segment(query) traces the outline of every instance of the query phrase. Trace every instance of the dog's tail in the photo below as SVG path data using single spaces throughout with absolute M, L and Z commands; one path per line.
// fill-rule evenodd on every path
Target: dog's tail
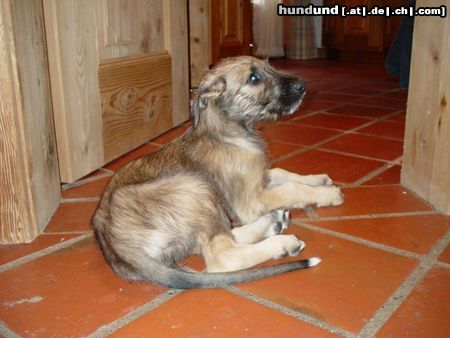
M 156 283 L 170 288 L 179 289 L 202 288 L 213 288 L 224 287 L 230 285 L 259 279 L 280 274 L 291 271 L 308 268 L 319 264 L 321 260 L 317 257 L 313 257 L 308 259 L 284 263 L 272 266 L 258 268 L 254 268 L 232 272 L 216 273 L 192 272 L 179 268 L 172 268 L 150 259 L 143 260 L 139 259 L 133 260 L 132 264 L 143 278 L 147 281 Z
M 167 266 L 151 258 L 142 250 L 132 250 L 125 259 L 119 256 L 116 251 L 112 248 L 109 237 L 105 235 L 103 229 L 104 223 L 101 217 L 94 217 L 93 221 L 94 227 L 94 233 L 106 260 L 113 270 L 119 275 L 126 279 L 133 280 L 143 280 L 159 284 L 170 288 L 179 289 L 224 287 L 230 285 L 259 279 L 287 272 L 308 268 L 319 264 L 321 260 L 317 257 L 270 266 L 266 267 L 246 269 L 233 272 L 217 273 L 191 272 L 177 267 Z

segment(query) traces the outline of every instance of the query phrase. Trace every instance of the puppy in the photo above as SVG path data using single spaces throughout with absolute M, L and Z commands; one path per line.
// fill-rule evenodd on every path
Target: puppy
M 283 209 L 300 208 L 313 204 L 319 206 L 338 205 L 343 202 L 342 193 L 326 175 L 301 176 L 281 169 L 269 169 L 264 142 L 253 127 L 255 122 L 292 114 L 299 106 L 305 94 L 304 82 L 295 77 L 277 72 L 267 63 L 252 57 L 237 57 L 224 60 L 207 73 L 200 85 L 191 110 L 193 125 L 185 134 L 155 153 L 128 163 L 115 174 L 106 189 L 93 219 L 95 234 L 106 260 L 116 273 L 129 280 L 144 280 L 179 289 L 190 288 L 219 287 L 313 266 L 320 262 L 319 257 L 262 268 L 250 268 L 267 260 L 298 255 L 306 245 L 293 235 L 280 235 L 289 222 L 289 213 Z M 175 263 L 191 254 L 202 254 L 207 267 L 207 273 L 198 273 L 182 270 Z M 243 225 L 232 228 L 231 219 Z

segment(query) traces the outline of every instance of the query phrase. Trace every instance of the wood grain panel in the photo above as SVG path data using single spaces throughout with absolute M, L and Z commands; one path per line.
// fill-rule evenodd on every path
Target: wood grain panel
M 132 150 L 119 147 L 117 154 L 113 154 L 108 140 L 104 140 L 104 120 L 102 114 L 99 80 L 99 65 L 119 57 L 135 59 L 135 57 L 153 52 L 167 51 L 171 55 L 172 83 L 173 101 L 171 107 L 163 110 L 171 116 L 172 125 L 162 124 L 168 129 L 187 120 L 189 115 L 189 77 L 187 15 L 187 2 L 179 0 L 100 0 L 95 1 L 79 0 L 43 0 L 46 28 L 55 125 L 57 137 L 61 180 L 65 182 L 71 182 L 91 172 L 124 152 Z M 135 145 L 136 140 L 143 137 L 139 134 L 134 136 L 130 134 L 129 146 Z M 130 121 L 122 129 L 129 130 Z M 122 141 L 121 146 L 125 147 L 126 142 Z M 118 127 L 113 124 L 115 133 Z
M 211 64 L 211 42 L 210 13 L 210 0 L 189 0 L 189 21 L 190 43 L 190 83 L 191 87 L 198 87 L 199 83 Z
M 172 125 L 172 88 L 171 57 L 167 52 L 161 53 L 152 53 L 138 57 L 117 59 L 102 63 L 99 68 L 99 80 L 102 104 L 103 136 L 105 161 L 108 162 L 169 129 Z
M 41 2 L 37 0 L 29 1 L 1 1 L 0 9 L 0 83 L 0 150 L 0 243 L 17 243 L 30 242 L 43 230 L 59 204 L 60 191 L 55 139 L 53 127 L 42 12 Z
M 163 5 L 161 0 L 101 0 L 101 18 L 102 26 L 100 30 L 103 34 L 99 37 L 101 46 L 100 55 L 101 59 L 117 58 L 163 50 L 164 48 Z
M 164 0 L 164 26 L 165 50 L 168 51 L 172 59 L 172 88 L 173 96 L 172 109 L 173 125 L 176 126 L 188 120 L 189 116 L 189 59 L 188 50 L 189 52 L 188 37 L 189 32 L 187 22 L 188 12 L 186 0 Z
M 428 201 L 440 211 L 450 215 L 450 61 L 450 20 L 436 17 L 416 17 L 415 21 L 413 51 L 406 123 L 404 154 L 404 158 L 401 176 L 401 183 Z M 427 1 L 419 0 L 416 6 L 450 6 L 450 0 L 441 1 L 433 0 Z
M 48 51 L 50 77 L 51 81 L 52 99 L 59 160 L 61 182 L 71 182 L 89 173 L 104 164 L 100 94 L 98 80 L 98 64 L 100 63 L 98 38 L 99 30 L 102 26 L 101 1 L 68 1 L 44 0 L 43 2 Z

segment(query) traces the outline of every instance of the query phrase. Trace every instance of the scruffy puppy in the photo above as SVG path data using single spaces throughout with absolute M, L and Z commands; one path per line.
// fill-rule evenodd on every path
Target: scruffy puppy
M 304 82 L 295 77 L 279 73 L 267 63 L 252 57 L 238 57 L 224 60 L 207 73 L 200 85 L 192 107 L 193 126 L 182 136 L 155 153 L 129 163 L 116 173 L 107 187 L 93 219 L 96 237 L 107 261 L 115 272 L 126 279 L 150 281 L 174 288 L 219 287 L 313 266 L 320 262 L 319 257 L 262 268 L 250 268 L 269 259 L 298 255 L 305 245 L 293 235 L 280 235 L 281 231 L 289 224 L 289 213 L 283 209 L 304 207 L 311 204 L 319 206 L 338 205 L 343 202 L 342 193 L 326 175 L 301 176 L 281 169 L 269 169 L 264 142 L 253 127 L 254 122 L 292 114 L 298 107 L 305 95 Z M 194 253 L 203 254 L 208 273 L 196 273 L 181 269 L 174 263 Z M 229 220 L 237 220 L 242 226 L 232 228 Z

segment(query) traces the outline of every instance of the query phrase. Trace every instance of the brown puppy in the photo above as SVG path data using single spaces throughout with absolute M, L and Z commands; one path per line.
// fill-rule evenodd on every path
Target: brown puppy
M 291 114 L 297 109 L 304 95 L 304 83 L 295 77 L 278 73 L 265 62 L 251 57 L 239 57 L 224 60 L 206 75 L 199 88 L 192 107 L 193 126 L 182 136 L 157 152 L 129 163 L 116 173 L 106 189 L 93 219 L 96 237 L 107 261 L 116 273 L 127 279 L 152 281 L 173 288 L 218 287 L 308 267 L 319 263 L 320 259 L 314 258 L 262 268 L 247 269 L 269 259 L 297 255 L 304 247 L 304 243 L 292 235 L 279 235 L 289 222 L 289 213 L 281 209 L 302 208 L 310 204 L 321 206 L 342 204 L 343 200 L 340 190 L 334 186 L 327 175 L 302 176 L 279 169 L 269 169 L 263 141 L 252 126 L 255 121 L 272 119 Z M 193 253 L 203 254 L 208 273 L 194 273 L 178 268 L 175 262 Z M 232 229 L 229 220 L 235 220 L 244 225 Z

